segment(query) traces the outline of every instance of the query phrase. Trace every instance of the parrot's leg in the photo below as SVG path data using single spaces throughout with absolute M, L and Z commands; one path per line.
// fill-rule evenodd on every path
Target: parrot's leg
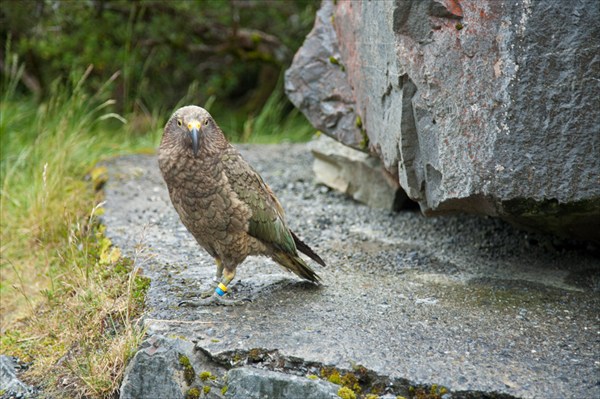
M 210 296 L 198 301 L 184 301 L 179 303 L 179 306 L 186 306 L 193 307 L 215 305 L 229 306 L 233 305 L 237 305 L 248 302 L 250 299 L 232 300 L 228 300 L 223 298 L 228 289 L 228 285 L 234 278 L 236 273 L 235 268 L 232 270 L 228 270 L 221 267 L 220 271 L 222 274 L 221 279 L 216 288 L 210 291 Z
M 223 270 L 224 268 L 222 262 L 219 258 L 216 259 L 217 267 L 217 271 L 214 281 L 218 281 L 222 278 L 223 274 Z
M 219 297 L 223 297 L 227 292 L 228 288 L 228 284 L 234 279 L 236 272 L 234 267 L 232 270 L 226 270 L 221 266 L 220 275 L 221 273 L 221 280 L 217 286 L 214 290 L 214 294 L 218 295 Z
M 220 258 L 215 258 L 215 261 L 217 266 L 217 270 L 216 275 L 213 281 L 218 282 L 222 279 L 224 267 Z M 215 287 L 212 283 L 210 288 L 205 291 L 201 292 L 200 297 L 203 298 L 207 298 L 211 296 L 215 293 Z

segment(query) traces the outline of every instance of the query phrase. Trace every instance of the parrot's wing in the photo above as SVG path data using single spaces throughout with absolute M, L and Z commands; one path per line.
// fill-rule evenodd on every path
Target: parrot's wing
M 251 214 L 248 225 L 248 233 L 263 242 L 289 253 L 296 254 L 296 247 L 293 237 L 285 222 L 283 208 L 268 185 L 263 180 L 259 174 L 238 154 L 228 154 L 222 158 L 226 175 L 232 188 L 240 200 L 246 204 L 250 210 Z

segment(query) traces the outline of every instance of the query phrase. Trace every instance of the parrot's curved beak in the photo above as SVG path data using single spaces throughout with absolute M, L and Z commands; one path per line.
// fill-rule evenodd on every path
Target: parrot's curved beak
M 192 147 L 194 155 L 195 156 L 197 156 L 199 148 L 199 132 L 198 128 L 194 126 L 190 131 L 190 135 L 192 142 Z
M 187 125 L 190 136 L 192 143 L 192 147 L 194 155 L 195 156 L 197 156 L 199 148 L 199 136 L 201 125 L 200 121 L 194 120 L 190 122 Z

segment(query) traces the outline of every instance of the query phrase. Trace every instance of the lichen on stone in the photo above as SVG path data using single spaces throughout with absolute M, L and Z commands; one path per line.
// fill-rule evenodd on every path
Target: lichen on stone
M 356 394 L 354 391 L 347 387 L 341 387 L 338 391 L 337 395 L 341 398 L 344 399 L 356 399 Z
M 358 379 L 354 373 L 350 372 L 348 372 L 341 377 L 341 383 L 342 385 L 351 389 L 355 392 L 360 393 L 362 389 L 359 383 Z
M 180 364 L 183 368 L 184 374 L 184 378 L 187 384 L 190 385 L 192 384 L 195 378 L 195 372 L 193 367 L 188 357 L 180 353 L 179 358 L 179 362 Z
M 198 399 L 200 396 L 200 392 L 198 388 L 195 387 L 188 389 L 185 395 L 185 399 Z
M 357 114 L 355 122 L 356 128 L 357 126 L 360 130 L 361 129 L 363 125 L 362 124 L 362 120 L 360 116 L 358 115 Z
M 210 379 L 213 380 L 217 377 L 214 377 L 210 371 L 204 371 L 199 374 L 199 378 L 203 381 L 206 381 Z
M 438 384 L 434 384 L 428 389 L 425 387 L 419 387 L 417 388 L 410 386 L 409 391 L 414 399 L 441 399 L 443 395 L 449 391 L 445 387 L 436 385 Z
M 339 371 L 334 367 L 325 367 L 320 370 L 321 377 L 326 380 L 337 385 L 341 385 L 341 377 Z
M 345 73 L 345 66 L 333 55 L 329 57 L 329 61 L 331 64 L 339 66 L 343 73 L 344 71 Z
M 364 150 L 368 148 L 369 146 L 369 138 L 364 128 L 361 128 L 361 134 L 362 138 L 359 144 L 360 149 Z

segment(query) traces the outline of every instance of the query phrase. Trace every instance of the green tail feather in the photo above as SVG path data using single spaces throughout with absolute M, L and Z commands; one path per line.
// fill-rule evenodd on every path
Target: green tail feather
M 314 252 L 308 245 L 298 238 L 296 234 L 293 231 L 289 230 L 296 246 L 298 250 L 306 255 L 322 266 L 326 266 L 325 262 L 321 259 L 321 257 Z
M 320 278 L 300 257 L 292 255 L 287 253 L 282 252 L 278 252 L 272 255 L 274 260 L 282 266 L 294 273 L 300 277 L 316 284 L 320 284 Z

